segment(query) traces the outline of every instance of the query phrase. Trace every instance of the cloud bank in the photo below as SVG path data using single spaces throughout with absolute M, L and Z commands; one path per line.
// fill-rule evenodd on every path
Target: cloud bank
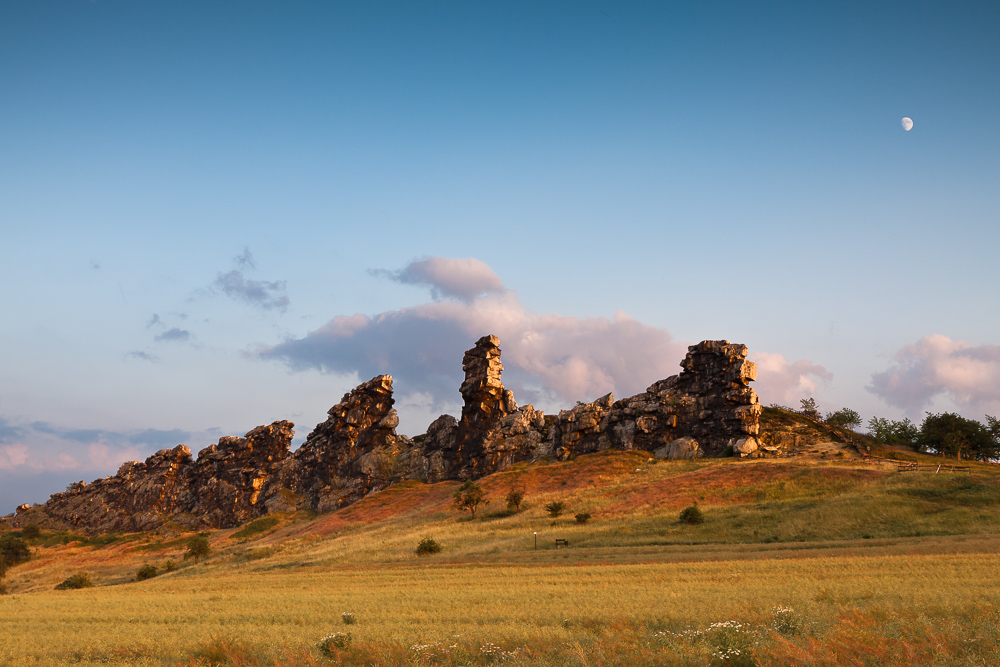
M 902 408 L 911 416 L 919 415 L 936 398 L 942 396 L 949 398 L 961 409 L 1000 409 L 1000 346 L 992 345 L 974 346 L 964 341 L 954 341 L 943 335 L 936 334 L 922 338 L 915 343 L 901 348 L 893 357 L 893 364 L 884 372 L 873 374 L 868 390 L 881 398 L 889 405 Z
M 822 366 L 807 360 L 799 360 L 791 363 L 781 354 L 762 352 L 749 354 L 750 359 L 757 364 L 758 377 L 754 387 L 764 405 L 777 403 L 797 409 L 801 399 L 815 396 L 820 383 L 829 383 L 833 376 Z
M 179 429 L 165 430 L 151 429 L 128 431 L 115 431 L 95 429 L 77 429 L 58 427 L 46 422 L 35 422 L 28 424 L 13 424 L 0 417 L 0 471 L 29 472 L 78 471 L 85 473 L 112 471 L 125 461 L 141 459 L 157 450 L 188 442 L 194 434 Z
M 296 371 L 312 368 L 328 372 L 357 373 L 363 380 L 380 373 L 392 373 L 400 393 L 426 393 L 438 404 L 454 403 L 462 377 L 461 360 L 464 352 L 483 334 L 500 336 L 506 382 L 521 400 L 570 402 L 593 399 L 612 390 L 618 397 L 639 393 L 654 381 L 678 373 L 687 346 L 674 340 L 666 330 L 646 325 L 619 311 L 612 316 L 583 318 L 554 314 L 537 314 L 524 309 L 515 292 L 504 288 L 496 274 L 482 261 L 471 259 L 456 260 L 432 257 L 411 263 L 398 272 L 382 273 L 397 281 L 425 285 L 436 298 L 449 297 L 457 300 L 432 302 L 370 316 L 362 314 L 336 316 L 320 328 L 305 335 L 258 351 L 259 358 L 280 360 Z

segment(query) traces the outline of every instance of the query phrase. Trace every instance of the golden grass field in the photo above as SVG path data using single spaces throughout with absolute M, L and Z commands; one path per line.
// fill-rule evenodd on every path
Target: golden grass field
M 52 533 L 35 540 L 35 558 L 8 571 L 8 595 L 0 596 L 0 665 L 488 665 L 1000 665 L 1000 476 L 995 466 L 976 465 L 964 474 L 901 473 L 856 462 L 724 461 L 652 462 L 633 452 L 585 456 L 571 462 L 523 465 L 481 480 L 491 502 L 473 521 L 449 502 L 457 483 L 404 483 L 331 514 L 284 516 L 280 524 L 246 539 L 232 539 L 237 529 L 210 532 L 213 553 L 201 562 L 184 561 L 178 570 L 143 582 L 132 582 L 140 565 L 182 560 L 185 535 L 140 535 L 88 542 Z M 90 573 L 97 588 L 54 592 L 55 585 L 78 570 Z M 526 489 L 526 507 L 514 516 L 500 510 L 511 484 Z M 680 525 L 677 512 L 696 500 L 706 515 L 704 525 Z M 427 535 L 445 547 L 440 554 L 418 558 L 413 549 Z M 316 643 L 335 632 L 351 635 L 323 655 Z M 551 499 L 566 502 L 567 514 L 553 520 L 542 509 Z M 590 512 L 590 523 L 576 524 L 574 513 Z M 569 540 L 569 548 L 554 548 L 556 537 Z

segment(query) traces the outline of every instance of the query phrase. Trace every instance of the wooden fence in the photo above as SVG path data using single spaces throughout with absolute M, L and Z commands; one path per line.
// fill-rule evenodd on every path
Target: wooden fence
M 936 473 L 945 472 L 971 472 L 971 466 L 962 466 L 955 464 L 949 464 L 945 463 L 937 464 L 920 464 L 916 462 L 884 458 L 863 454 L 863 461 L 867 463 L 885 463 L 897 466 L 898 472 L 932 472 Z

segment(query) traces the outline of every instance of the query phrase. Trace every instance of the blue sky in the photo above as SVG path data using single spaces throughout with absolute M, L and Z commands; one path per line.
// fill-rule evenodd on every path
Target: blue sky
M 296 421 L 299 441 L 348 388 L 378 372 L 394 373 L 403 432 L 416 435 L 441 411 L 457 412 L 461 354 L 482 333 L 500 334 L 509 381 L 520 400 L 551 410 L 612 391 L 624 396 L 676 371 L 685 345 L 713 337 L 746 343 L 761 367 L 761 402 L 793 404 L 812 394 L 826 411 L 847 406 L 871 415 L 920 418 L 925 410 L 957 410 L 973 418 L 1000 412 L 1000 289 L 997 284 L 1000 69 L 1000 11 L 994 3 L 464 3 L 0 3 L 0 309 L 0 513 L 46 497 L 69 482 L 113 473 L 121 461 L 185 441 L 195 451 L 224 436 L 284 417 Z

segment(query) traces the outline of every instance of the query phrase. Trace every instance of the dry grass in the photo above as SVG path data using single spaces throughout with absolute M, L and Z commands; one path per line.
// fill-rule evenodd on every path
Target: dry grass
M 103 544 L 38 540 L 36 559 L 11 570 L 7 581 L 14 594 L 0 597 L 0 665 L 394 665 L 398 664 L 647 665 L 823 665 L 996 664 L 1000 659 L 1000 539 L 998 478 L 992 468 L 980 468 L 972 475 L 899 474 L 861 465 L 807 465 L 785 461 L 652 463 L 634 452 L 587 456 L 571 462 L 518 467 L 483 480 L 492 509 L 474 522 L 450 507 L 455 483 L 400 485 L 343 510 L 319 517 L 285 516 L 274 531 L 244 544 L 230 538 L 237 529 L 212 533 L 213 556 L 142 583 L 130 583 L 140 565 L 179 561 L 186 544 L 166 537 L 136 536 Z M 514 517 L 497 511 L 512 483 L 527 490 L 527 509 Z M 57 592 L 51 588 L 72 572 L 89 571 L 99 588 Z M 351 643 L 324 657 L 315 645 L 332 632 L 351 632 Z M 706 524 L 682 527 L 676 514 L 694 499 L 705 512 Z M 443 553 L 418 560 L 413 551 L 425 535 L 445 546 Z M 567 503 L 569 517 L 552 521 L 542 508 L 553 499 Z M 574 512 L 588 511 L 595 517 L 585 525 L 572 520 Z M 569 539 L 571 548 L 555 550 L 554 537 Z M 358 623 L 344 626 L 341 613 L 354 613 Z

